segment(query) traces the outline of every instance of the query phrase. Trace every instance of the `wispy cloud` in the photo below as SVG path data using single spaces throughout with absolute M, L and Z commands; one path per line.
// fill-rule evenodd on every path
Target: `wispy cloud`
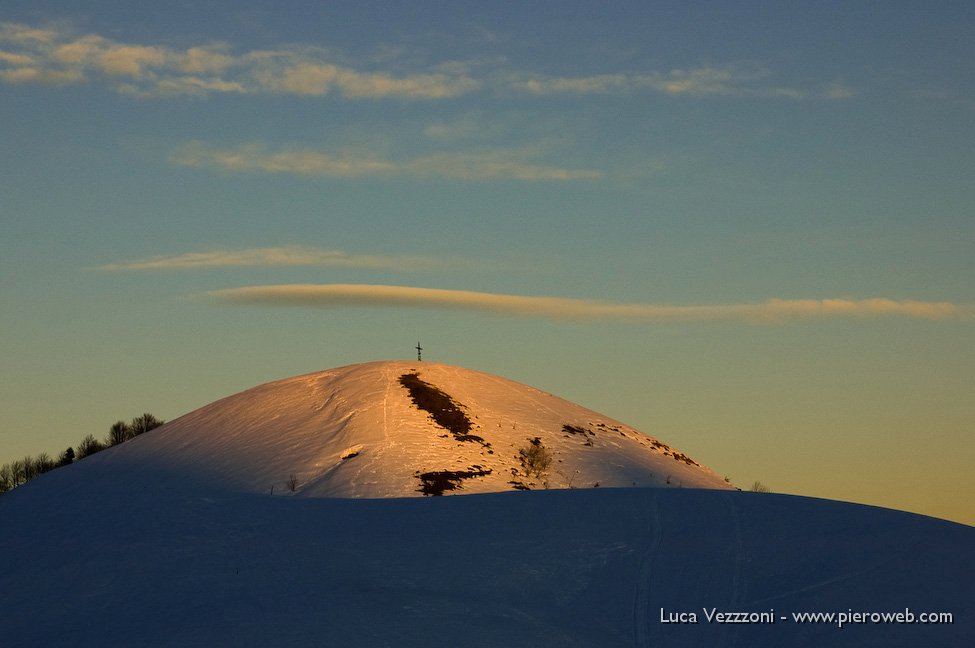
M 220 149 L 202 142 L 191 142 L 177 149 L 171 157 L 172 163 L 183 166 L 233 172 L 287 173 L 300 175 L 330 177 L 350 177 L 370 175 L 400 175 L 417 177 L 462 179 L 472 181 L 502 179 L 529 181 L 593 180 L 601 178 L 603 174 L 595 170 L 567 168 L 539 163 L 534 158 L 534 152 L 529 150 L 495 149 L 467 152 L 443 152 L 402 160 L 391 160 L 366 152 L 347 152 L 333 153 L 310 150 L 296 150 L 269 152 L 262 145 L 249 144 L 230 149 Z
M 562 94 L 601 94 L 613 91 L 622 91 L 633 87 L 633 79 L 625 75 L 606 74 L 586 77 L 556 77 L 536 75 L 512 75 L 508 82 L 513 89 L 537 95 Z
M 798 89 L 776 85 L 768 82 L 771 72 L 763 66 L 743 63 L 719 67 L 703 67 L 688 69 L 675 69 L 665 74 L 655 73 L 636 77 L 636 82 L 658 91 L 673 95 L 742 95 L 776 97 L 792 99 L 803 99 L 804 93 Z
M 287 173 L 314 176 L 331 176 L 350 177 L 364 175 L 389 174 L 397 172 L 397 165 L 392 162 L 363 153 L 330 153 L 308 150 L 297 150 L 269 152 L 263 146 L 256 144 L 247 144 L 231 149 L 221 149 L 202 142 L 191 142 L 178 148 L 170 158 L 173 163 L 181 166 L 238 172 Z
M 586 95 L 653 91 L 673 96 L 758 96 L 794 99 L 809 97 L 841 100 L 852 95 L 852 89 L 835 83 L 822 93 L 774 83 L 770 69 L 756 62 L 740 61 L 727 64 L 658 70 L 604 73 L 580 77 L 553 76 L 518 70 L 504 70 L 502 60 L 487 62 L 448 61 L 408 72 L 352 64 L 321 48 L 300 45 L 239 52 L 226 42 L 203 43 L 183 48 L 154 44 L 121 42 L 96 34 L 76 34 L 62 28 L 40 28 L 20 23 L 0 22 L 0 83 L 72 84 L 97 79 L 108 82 L 119 93 L 143 98 L 184 95 L 233 94 L 283 94 L 308 97 L 339 96 L 348 99 L 383 99 L 442 100 L 465 95 L 485 88 L 538 95 Z
M 361 71 L 322 60 L 322 55 L 307 50 L 301 51 L 278 50 L 253 52 L 242 57 L 241 61 L 257 82 L 256 91 L 311 96 L 322 96 L 334 90 L 349 98 L 374 98 L 394 97 L 418 99 L 447 99 L 471 92 L 480 87 L 481 82 L 469 76 L 465 66 L 444 64 L 431 71 L 399 77 L 385 71 Z
M 228 250 L 214 250 L 166 256 L 156 256 L 144 259 L 107 264 L 97 267 L 101 271 L 114 272 L 154 270 L 183 270 L 240 267 L 283 266 L 317 266 L 368 269 L 425 270 L 446 266 L 448 262 L 424 256 L 388 256 L 351 254 L 341 250 L 334 250 L 305 246 L 282 246 Z
M 796 88 L 770 83 L 771 72 L 764 66 L 748 63 L 735 63 L 724 66 L 706 66 L 683 69 L 675 69 L 665 72 L 654 71 L 634 74 L 606 74 L 583 77 L 559 77 L 535 75 L 511 75 L 508 80 L 509 86 L 516 90 L 536 95 L 629 93 L 650 90 L 669 95 L 704 96 L 708 95 L 729 96 L 757 96 L 800 99 L 806 96 L 805 92 Z M 828 94 L 829 98 L 841 98 L 846 95 Z
M 845 82 L 837 80 L 827 85 L 822 95 L 829 99 L 838 99 L 836 100 L 848 99 L 856 95 L 856 91 Z
M 444 99 L 468 93 L 480 87 L 481 82 L 469 76 L 465 65 L 449 62 L 421 72 L 398 75 L 388 70 L 363 70 L 331 61 L 324 51 L 306 46 L 236 53 L 225 43 L 210 43 L 182 49 L 163 46 L 119 42 L 96 34 L 76 35 L 57 29 L 41 29 L 28 25 L 5 22 L 0 24 L 0 80 L 9 83 L 65 84 L 82 82 L 95 75 L 113 83 L 117 92 L 140 97 L 219 93 L 321 96 L 333 92 L 347 98 L 360 99 L 400 98 L 422 100 Z
M 440 119 L 428 124 L 423 128 L 423 132 L 426 137 L 443 142 L 478 139 L 487 139 L 512 132 L 513 124 L 523 125 L 525 118 L 523 114 L 514 117 L 510 114 L 476 111 L 453 116 L 445 119 Z
M 252 286 L 207 292 L 210 298 L 228 304 L 327 308 L 345 305 L 407 307 L 458 310 L 561 320 L 608 320 L 652 323 L 689 321 L 740 320 L 756 323 L 774 323 L 803 319 L 848 317 L 859 318 L 892 316 L 936 320 L 973 318 L 973 308 L 946 302 L 902 301 L 879 298 L 861 300 L 839 299 L 772 299 L 758 304 L 740 304 L 677 306 L 652 304 L 633 304 L 539 296 L 522 296 L 468 291 L 396 286 L 350 284 L 289 284 L 285 285 Z
M 603 175 L 602 171 L 587 169 L 578 169 L 542 164 L 533 161 L 534 152 L 526 150 L 497 149 L 471 152 L 446 152 L 432 154 L 411 159 L 401 165 L 401 171 L 407 174 L 419 176 L 452 178 L 466 180 L 510 179 L 524 181 L 550 181 L 593 180 L 600 179 Z

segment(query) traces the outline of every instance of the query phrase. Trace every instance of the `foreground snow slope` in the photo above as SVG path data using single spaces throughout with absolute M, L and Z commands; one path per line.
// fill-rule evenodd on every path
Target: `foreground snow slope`
M 145 474 L 133 483 L 125 470 L 80 470 L 82 464 L 51 472 L 0 498 L 0 643 L 4 646 L 480 646 L 583 647 L 680 646 L 905 646 L 974 646 L 972 603 L 975 599 L 975 528 L 902 512 L 800 497 L 712 490 L 642 488 L 512 492 L 440 498 L 366 499 L 274 497 L 199 486 L 170 472 Z M 952 612 L 955 623 L 939 625 L 855 624 L 840 628 L 830 624 L 718 625 L 705 622 L 702 607 L 730 611 L 775 611 L 776 616 L 805 611 Z M 660 623 L 663 613 L 696 612 L 700 624 Z
M 82 462 L 91 469 L 112 464 L 175 473 L 198 484 L 262 494 L 291 492 L 287 483 L 294 474 L 296 495 L 315 497 L 388 497 L 421 496 L 425 475 L 454 476 L 445 494 L 506 491 L 518 488 L 558 488 L 600 486 L 662 486 L 730 489 L 721 477 L 666 444 L 596 412 L 514 381 L 454 366 L 424 362 L 388 361 L 354 365 L 272 382 L 223 399 L 185 415 L 148 434 Z M 421 383 L 444 393 L 471 424 L 463 435 L 449 431 L 416 404 L 402 377 L 415 375 Z M 553 465 L 542 476 L 526 475 L 518 454 L 535 439 L 552 453 Z

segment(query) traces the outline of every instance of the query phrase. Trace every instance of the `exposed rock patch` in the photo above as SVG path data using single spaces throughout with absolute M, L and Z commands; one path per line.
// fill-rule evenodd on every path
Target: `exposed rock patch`
M 420 409 L 429 413 L 437 424 L 451 432 L 456 440 L 460 442 L 475 442 L 487 447 L 491 446 L 481 437 L 470 433 L 473 423 L 459 405 L 450 396 L 434 386 L 420 379 L 418 373 L 409 373 L 400 376 L 399 381 L 409 392 L 414 404 Z
M 477 464 L 465 471 L 434 471 L 416 474 L 422 485 L 416 490 L 427 496 L 442 496 L 446 490 L 461 490 L 463 480 L 490 475 L 492 470 L 483 468 Z

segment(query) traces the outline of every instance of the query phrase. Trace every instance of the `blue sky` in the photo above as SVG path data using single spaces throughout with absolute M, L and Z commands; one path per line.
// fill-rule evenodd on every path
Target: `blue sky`
M 146 410 L 169 419 L 230 393 L 277 378 L 366 360 L 409 357 L 418 338 L 427 358 L 496 373 L 564 396 L 664 439 L 744 486 L 759 478 L 777 490 L 879 504 L 972 522 L 975 343 L 972 183 L 975 100 L 971 51 L 975 13 L 961 2 L 918 7 L 909 3 L 523 3 L 287 3 L 38 3 L 13 0 L 0 9 L 0 460 L 63 448 Z

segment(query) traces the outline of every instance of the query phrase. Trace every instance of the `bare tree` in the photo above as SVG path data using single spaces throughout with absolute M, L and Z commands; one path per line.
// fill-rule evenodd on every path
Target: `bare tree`
M 20 463 L 21 479 L 21 484 L 27 483 L 37 475 L 36 466 L 33 456 L 27 455 Z
M 118 445 L 126 441 L 132 437 L 132 430 L 126 422 L 119 420 L 111 426 L 106 442 L 108 446 L 113 446 Z
M 76 458 L 81 459 L 96 453 L 104 449 L 103 444 L 90 434 L 85 437 L 82 440 L 78 445 L 76 456 Z
M 550 466 L 552 462 L 552 454 L 542 443 L 539 437 L 529 440 L 529 445 L 519 450 L 519 457 L 526 476 L 542 479 Z
M 10 471 L 11 488 L 15 488 L 24 483 L 23 479 L 24 475 L 23 470 L 23 464 L 22 460 L 14 460 L 8 464 Z
M 298 480 L 296 474 L 291 474 L 289 478 L 286 483 L 286 485 L 290 492 L 295 493 L 298 484 Z
M 131 436 L 137 436 L 161 426 L 165 422 L 158 419 L 150 413 L 145 413 L 140 416 L 133 419 L 130 424 Z
M 35 456 L 34 461 L 34 470 L 35 476 L 37 476 L 53 469 L 57 466 L 53 459 L 46 452 L 42 452 Z
M 0 465 L 0 493 L 8 491 L 15 487 L 14 480 L 13 471 L 10 463 Z

